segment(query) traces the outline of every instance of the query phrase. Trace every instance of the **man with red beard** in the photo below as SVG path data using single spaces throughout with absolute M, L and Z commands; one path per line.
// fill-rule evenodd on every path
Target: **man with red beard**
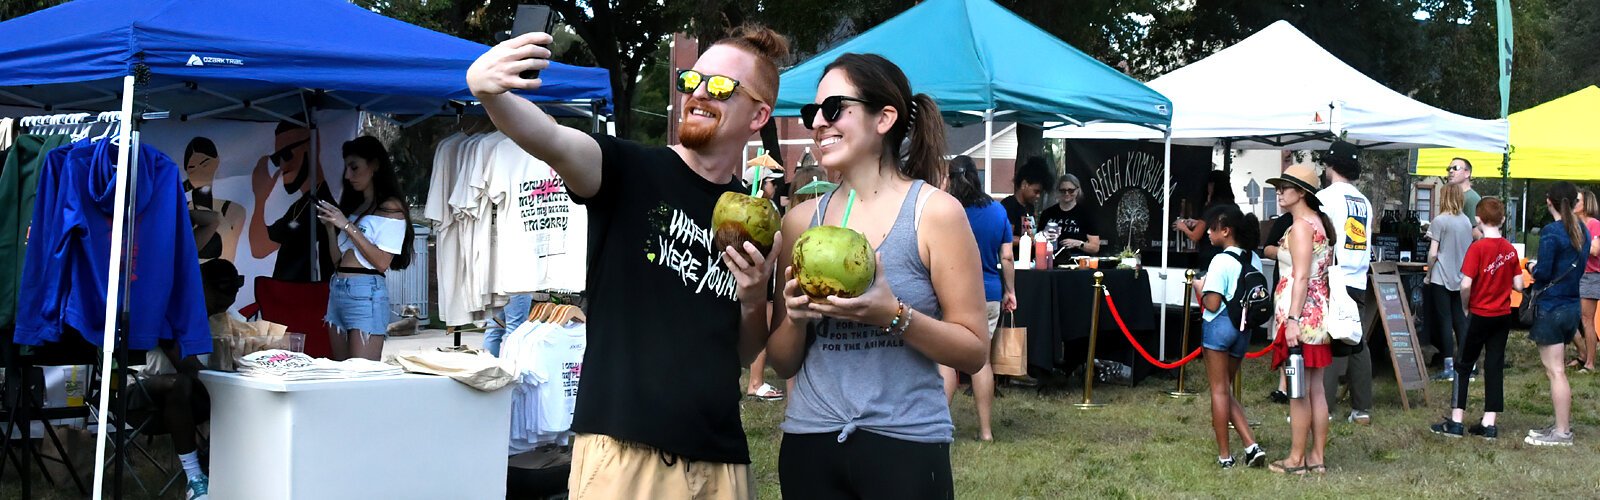
M 768 289 L 774 260 L 746 242 L 742 248 L 712 248 L 711 214 L 720 194 L 741 191 L 742 147 L 770 117 L 778 88 L 777 60 L 787 57 L 787 40 L 767 28 L 746 26 L 712 45 L 691 69 L 678 73 L 677 90 L 688 95 L 676 147 L 651 146 L 562 127 L 532 103 L 507 91 L 537 89 L 542 82 L 519 77 L 520 72 L 547 68 L 549 34 L 532 33 L 503 42 L 479 58 L 466 73 L 469 86 L 502 132 L 556 170 L 574 199 L 589 210 L 588 343 L 572 427 L 577 434 L 568 489 L 572 498 L 752 498 L 756 491 L 749 472 L 749 453 L 739 414 L 741 371 L 764 347 L 768 337 Z

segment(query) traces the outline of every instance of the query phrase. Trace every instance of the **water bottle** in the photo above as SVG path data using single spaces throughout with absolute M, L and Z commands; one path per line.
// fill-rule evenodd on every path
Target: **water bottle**
M 1283 368 L 1287 383 L 1288 394 L 1291 399 L 1299 399 L 1304 398 L 1307 392 L 1307 381 L 1304 374 L 1305 368 L 1302 348 L 1298 346 L 1289 348 L 1289 357 Z

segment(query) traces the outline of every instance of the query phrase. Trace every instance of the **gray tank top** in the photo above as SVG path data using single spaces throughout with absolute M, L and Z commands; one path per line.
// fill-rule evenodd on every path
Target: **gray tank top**
M 954 429 L 937 364 L 904 342 L 901 337 L 883 333 L 880 327 L 827 318 L 812 324 L 807 334 L 806 354 L 780 430 L 794 434 L 838 433 L 838 442 L 845 442 L 854 431 L 863 430 L 901 440 L 926 443 L 952 443 Z M 914 181 L 887 236 L 877 250 L 881 254 L 884 273 L 895 296 L 926 318 L 942 318 L 929 271 L 919 257 L 916 221 L 919 195 L 924 182 Z M 821 197 L 811 226 L 817 226 L 833 193 Z

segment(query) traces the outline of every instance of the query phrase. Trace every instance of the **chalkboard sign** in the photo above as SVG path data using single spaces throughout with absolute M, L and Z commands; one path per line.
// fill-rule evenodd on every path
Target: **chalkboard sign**
M 1399 261 L 1400 257 L 1400 241 L 1398 236 L 1393 234 L 1378 234 L 1372 236 L 1373 258 L 1378 261 L 1388 261 L 1392 262 Z
M 1424 390 L 1424 402 L 1427 398 L 1427 377 L 1420 354 L 1420 346 L 1412 327 L 1412 317 L 1407 298 L 1398 276 L 1373 274 L 1372 287 L 1376 294 L 1378 309 L 1398 384 L 1401 388 L 1400 395 L 1404 408 L 1409 409 L 1406 392 L 1410 390 Z

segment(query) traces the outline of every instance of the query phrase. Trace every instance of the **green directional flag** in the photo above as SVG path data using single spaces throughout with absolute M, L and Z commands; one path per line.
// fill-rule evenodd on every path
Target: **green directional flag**
M 1497 7 L 1499 86 L 1501 99 L 1501 117 L 1507 117 L 1509 111 L 1510 89 L 1513 54 L 1513 36 L 1512 15 L 1510 0 L 1497 0 Z
M 1509 113 L 1511 76 L 1513 60 L 1513 27 L 1510 0 L 1496 0 L 1496 6 L 1498 35 L 1497 39 L 1499 80 L 1499 86 L 1501 101 L 1501 118 L 1507 118 Z M 1502 174 L 1501 195 L 1505 196 L 1509 187 L 1509 176 L 1510 144 L 1502 157 L 1501 174 Z

